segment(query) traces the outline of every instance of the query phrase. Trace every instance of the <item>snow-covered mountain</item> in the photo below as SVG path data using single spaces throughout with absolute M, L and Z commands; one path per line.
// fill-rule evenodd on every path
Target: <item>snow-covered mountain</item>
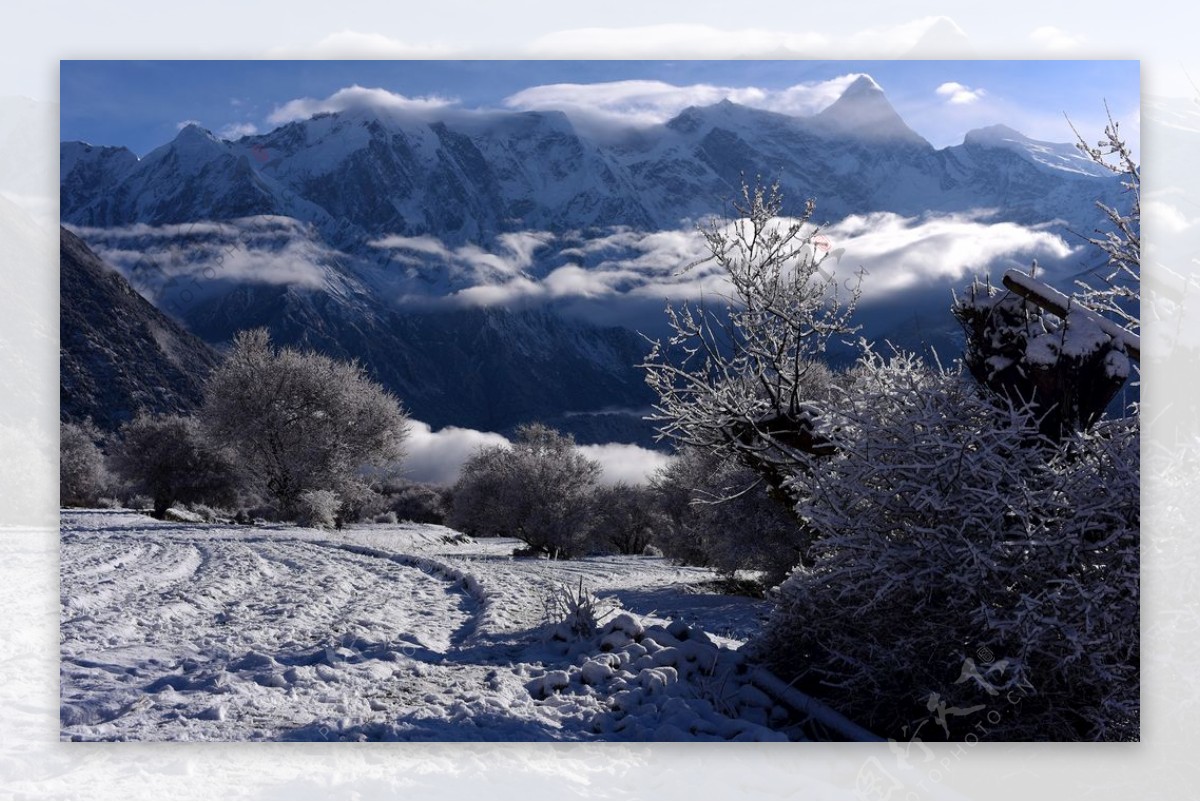
M 193 125 L 141 159 L 125 148 L 62 143 L 61 212 L 63 221 L 130 276 L 149 264 L 158 281 L 134 285 L 211 344 L 220 344 L 237 329 L 267 324 L 280 342 L 300 342 L 343 356 L 358 356 L 426 422 L 498 429 L 536 418 L 614 408 L 643 408 L 648 399 L 635 366 L 644 351 L 643 340 L 610 322 L 645 330 L 661 324 L 662 297 L 680 297 L 668 286 L 695 254 L 675 242 L 705 216 L 725 213 L 743 178 L 777 180 L 797 211 L 812 197 L 821 222 L 888 213 L 903 223 L 936 216 L 980 218 L 1037 231 L 1091 231 L 1096 221 L 1095 200 L 1119 203 L 1120 183 L 1066 146 L 1035 141 L 1001 125 L 970 132 L 961 145 L 937 150 L 908 126 L 873 80 L 863 75 L 820 114 L 800 118 L 724 102 L 684 110 L 662 125 L 600 135 L 584 133 L 564 113 L 446 110 L 435 115 L 379 108 L 321 114 L 229 142 Z M 913 313 L 912 283 L 902 303 L 874 310 L 890 337 L 930 328 Z M 558 314 L 568 301 L 576 307 L 608 304 L 600 326 Z M 949 304 L 943 287 L 936 306 Z
M 648 229 L 675 228 L 683 221 L 719 212 L 744 175 L 778 179 L 798 207 L 806 197 L 817 198 L 819 215 L 828 219 L 883 210 L 904 214 L 993 208 L 1005 219 L 1023 222 L 1091 220 L 1093 199 L 1107 190 L 1092 185 L 1106 176 L 1068 146 L 1036 142 L 1000 125 L 970 132 L 962 145 L 937 151 L 903 122 L 875 81 L 863 75 L 830 106 L 812 117 L 793 117 L 725 102 L 686 109 L 663 125 L 602 141 L 582 135 L 562 112 L 447 112 L 441 120 L 383 109 L 324 113 L 263 134 L 226 142 L 193 124 L 183 128 L 175 139 L 138 160 L 127 149 L 63 143 L 61 165 L 63 221 L 84 226 L 179 223 L 270 214 L 290 216 L 317 226 L 329 244 L 349 251 L 383 235 L 432 235 L 451 243 L 484 243 L 502 232 L 620 226 Z

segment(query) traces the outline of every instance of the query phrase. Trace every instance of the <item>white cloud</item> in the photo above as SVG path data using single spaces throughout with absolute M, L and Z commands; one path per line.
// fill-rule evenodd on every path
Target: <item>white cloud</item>
M 621 483 L 636 485 L 646 484 L 655 472 L 669 464 L 672 458 L 667 454 L 630 444 L 611 443 L 598 445 L 585 445 L 578 447 L 586 456 L 600 463 L 602 470 L 601 483 L 609 486 Z
M 411 481 L 450 486 L 455 482 L 464 463 L 481 447 L 508 446 L 512 444 L 504 435 L 453 426 L 434 431 L 425 422 L 413 421 L 406 445 L 407 455 L 403 464 L 403 475 Z M 600 463 L 602 468 L 601 484 L 612 485 L 622 482 L 629 484 L 644 484 L 657 469 L 666 465 L 671 459 L 668 455 L 630 444 L 611 443 L 599 445 L 587 445 L 578 447 L 584 454 Z
M 490 251 L 472 243 L 451 248 L 435 237 L 425 235 L 414 237 L 391 235 L 369 242 L 370 247 L 389 252 L 394 262 L 406 269 L 412 278 L 422 275 L 445 284 L 448 291 L 477 289 L 472 305 L 491 305 L 503 303 L 524 292 L 532 283 L 522 273 L 533 265 L 535 253 L 553 241 L 554 236 L 546 232 L 525 231 L 501 234 L 497 239 L 498 249 Z M 512 288 L 505 290 L 503 284 L 516 282 Z
M 666 24 L 619 27 L 593 27 L 563 30 L 540 36 L 529 48 L 537 57 L 610 58 L 615 51 L 627 58 L 702 58 L 709 59 L 795 57 L 893 57 L 905 54 L 919 45 L 927 45 L 934 51 L 925 55 L 944 56 L 961 53 L 966 43 L 966 36 L 954 21 L 945 16 L 930 16 L 894 25 L 872 27 L 844 35 L 829 34 L 812 28 L 796 31 L 755 27 L 733 28 L 699 24 Z
M 118 269 L 149 300 L 169 309 L 190 304 L 223 292 L 238 284 L 278 285 L 317 289 L 327 287 L 338 275 L 327 266 L 337 255 L 308 236 L 305 226 L 291 218 L 265 215 L 226 222 L 200 221 L 175 225 L 153 226 L 141 223 L 119 228 L 73 228 L 106 261 Z
M 187 119 L 179 122 L 176 125 L 177 130 L 181 130 L 189 126 L 189 125 L 193 125 L 202 127 L 201 123 L 197 120 L 193 119 Z
M 866 271 L 862 286 L 865 299 L 877 298 L 921 284 L 962 280 L 987 271 L 994 263 L 1008 261 L 1027 265 L 1032 257 L 1051 262 L 1067 258 L 1074 251 L 1061 237 L 1051 232 L 1007 222 L 988 223 L 983 215 L 948 215 L 925 219 L 907 218 L 891 213 L 881 212 L 867 215 L 853 215 L 823 230 L 834 248 L 845 248 L 837 268 L 847 274 L 861 267 Z
M 463 464 L 479 447 L 504 446 L 509 445 L 509 441 L 502 435 L 457 427 L 447 427 L 434 432 L 428 424 L 413 420 L 406 446 L 407 455 L 403 464 L 404 476 L 412 481 L 443 485 L 454 484 Z
M 728 100 L 746 106 L 798 116 L 814 114 L 834 102 L 857 77 L 857 72 L 828 80 L 802 83 L 780 90 L 769 90 L 751 86 L 723 86 L 700 84 L 680 86 L 653 80 L 634 80 L 587 84 L 553 84 L 530 87 L 506 98 L 503 104 L 510 108 L 524 110 L 557 110 L 568 114 L 577 122 L 647 126 L 667 121 L 689 106 L 705 106 Z
M 217 132 L 218 137 L 224 140 L 236 140 L 246 136 L 250 136 L 257 133 L 258 129 L 255 124 L 248 122 L 235 122 L 226 125 Z
M 540 57 L 564 56 L 569 57 L 610 57 L 615 49 L 627 58 L 648 57 L 658 58 L 669 57 L 675 58 L 698 57 L 712 59 L 746 57 L 762 58 L 768 55 L 794 54 L 806 51 L 827 49 L 829 41 L 825 35 L 814 32 L 787 32 L 757 28 L 727 29 L 701 24 L 662 24 L 645 26 L 615 27 L 593 27 L 558 31 L 539 37 L 530 46 L 531 52 Z
M 344 30 L 327 36 L 312 45 L 274 48 L 268 51 L 271 58 L 363 58 L 386 59 L 442 58 L 455 53 L 457 49 L 439 42 L 417 43 L 406 42 L 381 34 Z
M 1054 26 L 1042 26 L 1033 30 L 1029 35 L 1029 39 L 1042 49 L 1054 52 L 1059 52 L 1077 49 L 1085 43 L 1085 37 L 1077 34 L 1072 34 Z
M 297 120 L 307 119 L 318 113 L 367 109 L 397 113 L 428 113 L 447 108 L 456 104 L 457 100 L 435 96 L 410 97 L 381 88 L 370 88 L 355 85 L 341 89 L 324 99 L 316 99 L 309 97 L 294 99 L 275 108 L 267 117 L 268 122 L 278 125 Z
M 581 241 L 571 240 L 557 255 L 569 259 L 540 276 L 528 263 L 518 268 L 511 248 L 491 254 L 475 246 L 450 248 L 430 237 L 389 237 L 375 243 L 378 247 L 407 248 L 414 276 L 425 270 L 452 277 L 444 298 L 408 298 L 414 303 L 448 303 L 461 306 L 517 306 L 575 299 L 592 302 L 595 320 L 603 320 L 602 309 L 611 308 L 614 314 L 629 304 L 694 301 L 704 298 L 720 304 L 733 293 L 724 271 L 710 259 L 702 238 L 694 228 L 647 233 L 620 229 Z M 862 288 L 868 299 L 924 284 L 946 285 L 986 271 L 995 264 L 1024 263 L 1035 257 L 1048 266 L 1071 255 L 1074 250 L 1059 236 L 1046 229 L 990 220 L 987 212 L 914 218 L 888 213 L 853 215 L 822 229 L 838 256 L 837 269 L 849 275 L 861 266 L 868 272 Z
M 947 103 L 954 105 L 964 105 L 974 103 L 987 94 L 983 88 L 973 89 L 963 84 L 956 82 L 945 82 L 938 86 L 935 91 L 938 96 L 945 98 Z

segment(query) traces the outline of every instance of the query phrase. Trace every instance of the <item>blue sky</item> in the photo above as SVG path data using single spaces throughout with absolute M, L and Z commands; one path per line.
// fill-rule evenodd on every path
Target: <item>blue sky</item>
M 386 91 L 364 97 L 470 108 L 564 108 L 579 116 L 638 124 L 668 118 L 690 102 L 713 102 L 721 96 L 790 113 L 811 113 L 836 96 L 848 74 L 871 74 L 908 124 L 938 147 L 959 143 L 968 129 L 1004 122 L 1034 138 L 1063 142 L 1072 140 L 1064 113 L 1090 138 L 1100 135 L 1106 101 L 1132 142 L 1137 142 L 1140 71 L 1135 61 L 785 61 L 62 61 L 60 78 L 61 139 L 128 146 L 141 156 L 174 137 L 181 124 L 191 120 L 225 136 L 267 131 L 286 119 L 348 99 L 338 91 L 354 86 Z M 601 84 L 584 89 L 559 84 Z

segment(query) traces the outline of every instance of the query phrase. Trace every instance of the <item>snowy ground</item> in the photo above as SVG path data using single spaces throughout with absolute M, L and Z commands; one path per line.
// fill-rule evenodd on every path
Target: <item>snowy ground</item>
M 61 736 L 67 740 L 479 740 L 782 739 L 796 716 L 760 683 L 735 649 L 759 625 L 768 605 L 752 599 L 697 592 L 713 574 L 647 557 L 608 557 L 569 561 L 511 559 L 514 540 L 469 540 L 439 526 L 365 525 L 333 533 L 279 526 L 249 527 L 159 522 L 127 510 L 63 510 L 61 542 Z M 629 613 L 610 616 L 607 626 L 593 637 L 579 640 L 546 624 L 545 600 L 557 587 L 576 586 L 583 585 Z

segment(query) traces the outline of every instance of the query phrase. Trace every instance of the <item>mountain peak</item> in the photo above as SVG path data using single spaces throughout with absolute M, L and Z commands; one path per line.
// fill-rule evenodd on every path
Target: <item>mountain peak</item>
M 870 75 L 862 74 L 855 79 L 835 102 L 814 117 L 816 123 L 834 133 L 863 139 L 878 140 L 896 139 L 917 143 L 928 144 L 904 122 L 888 100 L 881 86 Z
M 972 130 L 965 135 L 964 142 L 992 143 L 1009 140 L 1023 143 L 1033 141 L 1020 132 L 1004 124 L 996 124 Z
M 994 149 L 1010 151 L 1033 163 L 1050 169 L 1092 177 L 1109 177 L 1111 173 L 1080 153 L 1073 144 L 1047 142 L 1034 139 L 1006 125 L 997 124 L 972 130 L 965 135 L 963 147 L 969 148 Z
M 210 142 L 219 143 L 218 138 L 210 131 L 193 122 L 189 122 L 181 127 L 175 139 L 176 142 L 187 143 L 194 142 L 199 143 Z
M 158 165 L 165 159 L 172 159 L 184 173 L 195 173 L 208 163 L 228 153 L 228 143 L 223 142 L 209 131 L 194 123 L 188 123 L 182 127 L 172 141 L 157 148 L 145 156 L 142 162 L 148 165 Z
M 862 97 L 868 97 L 875 93 L 883 94 L 882 87 L 869 75 L 865 74 L 861 74 L 844 90 L 840 99 Z

